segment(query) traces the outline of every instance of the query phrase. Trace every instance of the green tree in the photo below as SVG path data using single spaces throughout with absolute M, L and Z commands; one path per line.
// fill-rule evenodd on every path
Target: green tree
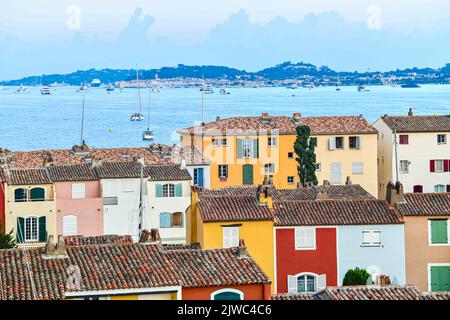
M 2 227 L 2 223 L 0 219 L 0 249 L 7 249 L 16 248 L 16 244 L 13 236 L 12 235 L 13 232 L 11 231 L 10 233 L 6 234 L 5 235 L 2 231 L 1 233 Z
M 368 285 L 372 284 L 371 275 L 364 269 L 362 269 L 357 267 L 354 269 L 349 269 L 346 273 L 343 280 L 343 286 Z
M 294 145 L 294 150 L 297 156 L 296 160 L 298 164 L 297 166 L 298 176 L 299 176 L 301 185 L 305 187 L 319 184 L 316 175 L 316 153 L 315 155 L 316 140 L 310 138 L 311 132 L 310 127 L 305 125 L 300 125 L 296 127 L 297 136 Z

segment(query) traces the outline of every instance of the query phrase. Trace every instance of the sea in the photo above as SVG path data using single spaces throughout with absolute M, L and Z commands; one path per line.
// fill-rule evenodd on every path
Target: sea
M 104 88 L 91 89 L 84 94 L 77 92 L 78 87 L 52 87 L 53 95 L 42 96 L 39 87 L 29 87 L 29 94 L 16 94 L 17 87 L 0 87 L 0 148 L 5 148 L 15 151 L 70 148 L 84 139 L 90 147 L 130 147 L 145 146 L 151 143 L 142 139 L 142 134 L 148 124 L 148 110 L 150 110 L 150 128 L 154 133 L 154 143 L 174 144 L 179 141 L 176 129 L 190 127 L 201 122 L 202 95 L 198 88 L 162 88 L 159 93 L 150 93 L 148 89 L 140 89 L 142 110 L 146 120 L 139 122 L 130 122 L 130 115 L 137 110 L 137 89 L 116 90 L 109 95 Z M 268 88 L 228 88 L 230 94 L 222 95 L 217 88 L 214 94 L 204 95 L 203 99 L 204 121 L 214 121 L 217 116 L 223 118 L 237 116 L 257 116 L 266 111 L 271 115 L 291 115 L 295 112 L 300 112 L 303 116 L 362 115 L 371 123 L 384 114 L 395 115 L 406 115 L 409 107 L 413 109 L 415 115 L 436 114 L 450 114 L 450 85 L 424 85 L 419 88 L 406 88 L 387 86 L 369 86 L 367 92 L 358 92 L 357 87 L 341 87 L 341 91 L 336 91 L 334 87 L 287 89 L 282 87 Z M 81 136 L 83 101 L 85 109 L 83 134 Z

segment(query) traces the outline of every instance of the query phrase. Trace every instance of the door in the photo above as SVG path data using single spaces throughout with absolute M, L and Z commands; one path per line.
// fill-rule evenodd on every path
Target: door
M 243 184 L 246 185 L 253 185 L 253 165 L 247 164 L 243 166 Z
M 341 163 L 332 163 L 331 166 L 331 183 L 336 184 L 340 184 L 342 181 L 342 170 Z
M 430 270 L 431 276 L 431 291 L 436 292 L 446 291 L 450 291 L 450 266 L 432 266 Z

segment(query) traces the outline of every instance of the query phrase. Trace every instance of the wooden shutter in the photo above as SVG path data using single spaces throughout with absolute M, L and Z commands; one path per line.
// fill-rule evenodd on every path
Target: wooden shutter
M 23 243 L 24 241 L 25 226 L 24 222 L 24 218 L 19 217 L 18 219 L 17 217 L 17 222 L 16 239 L 17 243 Z
M 322 290 L 326 288 L 326 274 L 322 274 L 324 275 L 319 275 L 317 278 L 317 289 L 316 289 L 317 291 Z
M 30 192 L 30 200 L 33 201 L 45 201 L 45 189 L 40 187 L 35 187 L 37 188 L 32 188 Z
M 446 192 L 449 192 L 450 194 L 450 184 L 446 186 Z
M 156 184 L 155 191 L 155 196 L 158 197 L 163 197 L 163 186 L 160 184 Z
M 236 139 L 237 151 L 237 159 L 242 159 L 243 157 L 243 139 Z
M 178 197 L 182 197 L 182 187 L 183 187 L 181 183 L 180 184 L 176 184 L 175 189 L 175 196 Z
M 444 172 L 449 172 L 449 164 L 450 160 L 443 160 Z
M 287 287 L 288 289 L 288 293 L 296 293 L 298 292 L 297 283 L 297 277 L 295 276 L 288 275 L 288 283 Z
M 258 158 L 259 156 L 259 139 L 253 139 L 253 156 L 254 158 Z
M 46 218 L 44 215 L 43 217 L 39 217 L 39 223 L 38 221 L 39 227 L 39 242 L 46 242 L 47 240 L 46 220 Z
M 446 291 L 450 291 L 450 266 L 433 266 L 430 268 L 431 282 L 431 291 L 435 292 L 437 291 L 442 292 Z
M 431 243 L 434 244 L 443 244 L 448 243 L 448 238 L 447 225 L 448 221 L 443 219 L 439 219 L 441 220 L 430 220 L 431 226 Z
M 430 172 L 435 172 L 435 160 L 430 160 Z

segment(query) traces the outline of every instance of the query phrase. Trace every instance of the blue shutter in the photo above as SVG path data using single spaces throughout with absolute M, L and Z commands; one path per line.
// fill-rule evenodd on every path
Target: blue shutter
M 241 139 L 236 139 L 237 151 L 237 159 L 242 159 L 243 157 L 243 140 Z
M 171 226 L 171 214 L 169 213 L 165 212 L 160 214 L 160 228 L 170 228 Z
M 163 186 L 159 184 L 156 184 L 156 191 L 155 193 L 156 197 L 163 197 Z
M 24 231 L 25 226 L 24 222 L 24 218 L 19 217 L 18 219 L 17 217 L 17 222 L 16 239 L 17 243 L 23 243 L 24 241 L 24 237 L 25 229 Z
M 175 196 L 178 197 L 182 197 L 182 184 L 180 183 L 181 184 L 176 184 L 175 189 Z
M 198 187 L 203 188 L 204 186 L 204 169 L 202 168 L 198 168 L 197 171 L 197 183 Z

